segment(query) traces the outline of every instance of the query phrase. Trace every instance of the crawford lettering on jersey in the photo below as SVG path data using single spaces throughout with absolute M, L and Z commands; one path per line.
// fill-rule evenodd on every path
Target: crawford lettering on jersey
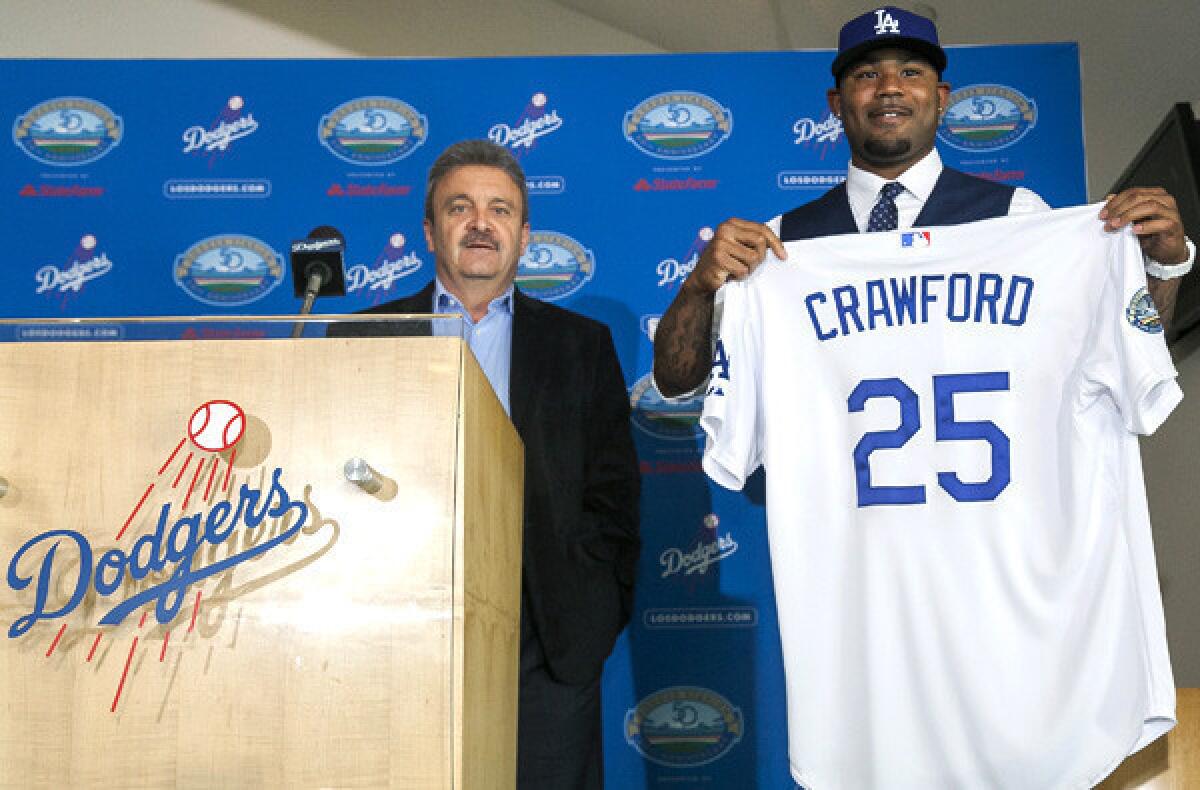
M 709 541 L 700 541 L 695 548 L 685 553 L 682 549 L 672 547 L 664 550 L 660 556 L 660 564 L 663 569 L 660 577 L 664 578 L 680 573 L 691 574 L 695 573 L 704 574 L 714 564 L 734 554 L 738 549 L 738 545 L 730 532 Z
M 555 109 L 537 118 L 528 118 L 515 128 L 503 123 L 493 125 L 490 129 L 488 134 L 490 141 L 498 145 L 510 147 L 514 149 L 523 147 L 530 148 L 536 139 L 552 132 L 561 127 L 563 122 Z
M 958 272 L 871 280 L 810 293 L 803 299 L 816 336 L 821 341 L 882 328 L 927 323 L 932 319 L 944 318 L 955 323 L 967 322 L 1023 326 L 1026 320 L 1034 291 L 1034 279 L 1025 276 Z
M 198 125 L 190 127 L 183 133 L 182 138 L 185 144 L 183 153 L 189 153 L 202 149 L 207 152 L 216 151 L 226 151 L 231 143 L 236 140 L 247 136 L 253 133 L 259 128 L 259 123 L 249 114 L 230 123 L 223 121 L 213 129 L 206 129 Z
M 53 265 L 45 265 L 34 274 L 38 283 L 36 293 L 43 293 L 50 290 L 79 292 L 85 282 L 105 275 L 112 269 L 113 263 L 103 253 L 86 261 L 77 261 L 64 271 Z
M 289 540 L 300 531 L 308 519 L 309 507 L 301 500 L 293 499 L 280 481 L 281 469 L 275 468 L 268 492 L 242 484 L 237 502 L 219 501 L 206 510 L 171 520 L 171 503 L 163 503 L 155 530 L 136 539 L 128 553 L 119 548 L 107 549 L 93 562 L 94 551 L 88 539 L 79 532 L 63 529 L 51 530 L 35 536 L 17 550 L 8 567 L 7 583 L 15 592 L 29 587 L 35 577 L 20 570 L 38 564 L 33 609 L 13 622 L 8 632 L 10 638 L 22 637 L 36 622 L 68 616 L 82 603 L 91 586 L 100 598 L 110 597 L 131 580 L 137 583 L 151 573 L 170 574 L 165 582 L 145 588 L 116 604 L 98 621 L 99 625 L 117 625 L 143 605 L 157 601 L 155 614 L 160 625 L 170 622 L 177 614 L 190 585 L 260 555 Z M 267 518 L 283 518 L 284 527 L 278 535 L 202 568 L 193 568 L 193 562 L 206 543 L 215 546 L 224 543 L 241 523 L 247 529 L 256 528 Z M 57 609 L 49 609 L 52 589 L 60 586 L 71 591 L 67 602 Z M 78 568 L 73 582 L 61 569 Z

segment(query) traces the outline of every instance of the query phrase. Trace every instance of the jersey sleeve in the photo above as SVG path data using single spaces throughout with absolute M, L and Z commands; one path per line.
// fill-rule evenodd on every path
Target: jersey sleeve
M 1108 239 L 1108 280 L 1097 308 L 1090 347 L 1084 364 L 1085 396 L 1107 393 L 1115 404 L 1128 431 L 1143 434 L 1153 433 L 1182 399 L 1182 393 L 1176 381 L 1177 374 L 1166 346 L 1162 322 L 1148 291 L 1140 247 L 1131 231 L 1126 229 Z
M 702 467 L 716 483 L 733 490 L 740 490 L 747 479 L 761 463 L 760 365 L 761 361 L 760 324 L 750 285 L 745 282 L 732 282 L 723 287 L 724 301 L 721 330 L 716 347 L 700 423 L 706 436 Z

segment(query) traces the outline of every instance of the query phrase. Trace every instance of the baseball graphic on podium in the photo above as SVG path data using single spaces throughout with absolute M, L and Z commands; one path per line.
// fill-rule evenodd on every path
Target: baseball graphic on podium
M 224 400 L 213 400 L 205 403 L 193 412 L 188 425 L 188 434 L 192 442 L 201 449 L 212 452 L 221 452 L 233 446 L 242 438 L 246 425 L 245 413 L 236 403 Z

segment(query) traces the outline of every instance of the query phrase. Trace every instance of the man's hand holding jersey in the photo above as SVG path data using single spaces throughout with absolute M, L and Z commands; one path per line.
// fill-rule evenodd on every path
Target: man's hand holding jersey
M 720 224 L 700 256 L 695 269 L 682 287 L 696 289 L 705 294 L 715 293 L 729 279 L 744 279 L 764 260 L 768 249 L 772 250 L 779 259 L 786 259 L 786 252 L 780 238 L 765 224 L 735 218 L 731 218 Z
M 1174 275 L 1160 268 L 1178 266 L 1192 260 L 1196 250 L 1186 238 L 1181 216 L 1173 196 L 1160 187 L 1134 187 L 1108 197 L 1100 214 L 1107 230 L 1114 231 L 1131 224 L 1134 233 L 1138 238 L 1147 261 L 1148 291 L 1157 308 L 1164 328 L 1168 327 L 1173 316 L 1182 274 L 1186 273 L 1188 267 L 1182 267 Z
M 715 293 L 730 279 L 745 279 L 764 259 L 769 248 L 781 259 L 786 258 L 786 251 L 779 237 L 765 224 L 733 218 L 721 223 L 699 257 L 695 269 L 691 272 L 657 326 L 654 342 L 654 380 L 660 392 L 667 397 L 683 395 L 704 384 L 711 362 L 711 337 Z
M 1133 224 L 1133 231 L 1138 237 L 1146 257 L 1165 265 L 1184 263 L 1189 257 L 1182 220 L 1175 199 L 1165 190 L 1159 187 L 1129 188 L 1108 198 L 1099 216 L 1106 221 L 1106 230 L 1114 231 L 1128 224 Z

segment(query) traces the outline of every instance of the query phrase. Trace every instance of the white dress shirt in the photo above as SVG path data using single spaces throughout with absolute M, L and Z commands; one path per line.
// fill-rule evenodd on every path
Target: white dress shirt
M 936 148 L 894 180 L 905 188 L 895 199 L 898 215 L 898 229 L 907 229 L 912 227 L 934 188 L 944 166 Z M 859 232 L 865 232 L 869 216 L 878 199 L 881 188 L 890 181 L 878 175 L 861 169 L 849 163 L 846 182 L 848 200 Z M 1038 194 L 1024 187 L 1016 187 L 1008 212 L 1009 216 L 1045 211 L 1051 208 Z M 1194 262 L 1197 250 L 1191 240 L 1185 240 L 1189 256 L 1186 263 Z M 780 230 L 781 216 L 776 216 L 767 224 L 777 236 Z M 1157 263 L 1151 259 L 1145 258 L 1146 265 Z

